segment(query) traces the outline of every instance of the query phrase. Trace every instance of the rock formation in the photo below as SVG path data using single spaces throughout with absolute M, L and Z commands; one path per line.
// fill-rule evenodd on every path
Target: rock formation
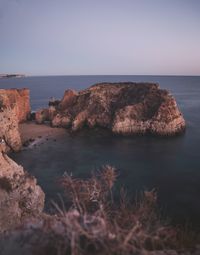
M 45 121 L 49 119 L 49 109 L 42 109 L 38 111 L 35 113 L 35 119 L 37 124 L 41 124 L 45 122 Z
M 19 122 L 26 121 L 30 113 L 29 90 L 25 89 L 20 90 L 16 89 L 4 90 L 6 89 L 0 89 L 0 232 L 4 231 L 17 226 L 23 222 L 27 218 L 37 216 L 40 214 L 44 206 L 44 194 L 40 187 L 36 183 L 36 179 L 24 172 L 23 168 L 10 159 L 6 154 L 7 150 L 19 151 L 22 145 L 18 126 Z
M 182 132 L 185 128 L 185 121 L 177 106 L 175 99 L 167 90 L 160 89 L 158 84 L 150 83 L 135 83 L 129 82 L 127 83 L 105 83 L 93 85 L 89 88 L 79 92 L 76 92 L 72 90 L 67 90 L 59 104 L 57 100 L 55 105 L 51 101 L 49 109 L 40 110 L 36 115 L 36 122 L 41 123 L 47 120 L 51 121 L 52 126 L 69 128 L 74 131 L 78 130 L 86 126 L 90 128 L 96 127 L 101 127 L 111 129 L 113 133 L 126 135 L 141 134 L 149 133 L 163 136 L 168 135 L 173 135 Z
M 13 228 L 21 224 L 25 219 L 37 216 L 42 212 L 44 205 L 44 194 L 40 187 L 36 183 L 36 179 L 27 173 L 25 173 L 22 167 L 18 165 L 5 154 L 5 146 L 1 141 L 0 146 L 0 232 Z
M 0 104 L 2 104 L 7 108 L 11 108 L 20 123 L 21 122 L 26 121 L 29 117 L 31 109 L 30 108 L 30 93 L 29 89 L 23 88 L 25 89 L 0 89 Z
M 4 142 L 8 152 L 10 150 L 15 151 L 19 151 L 22 145 L 21 139 L 18 126 L 18 121 L 16 117 L 16 116 L 11 109 L 7 108 L 2 109 L 1 107 L 0 112 L 0 135 L 1 143 Z
M 29 89 L 11 89 L 7 90 L 3 89 L 0 89 L 0 138 L 3 139 L 7 146 L 7 150 L 10 150 L 17 151 L 20 149 L 22 145 L 19 131 L 18 127 L 18 123 L 21 122 L 25 121 L 28 119 L 30 112 Z

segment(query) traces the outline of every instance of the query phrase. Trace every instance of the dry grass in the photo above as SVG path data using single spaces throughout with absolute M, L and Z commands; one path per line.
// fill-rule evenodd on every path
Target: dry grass
M 75 179 L 65 173 L 64 177 L 63 177 L 60 182 L 61 185 L 64 189 L 67 196 L 71 201 L 73 207 L 77 209 L 81 213 L 89 213 L 94 212 L 108 204 L 107 201 L 112 202 L 113 198 L 112 197 L 112 188 L 117 176 L 115 169 L 109 166 L 104 166 L 106 167 L 102 167 L 101 171 L 97 172 L 97 174 L 93 174 L 91 178 L 87 180 L 84 180 L 76 178 Z
M 59 206 L 54 203 L 58 213 L 53 216 L 45 216 L 41 219 L 33 221 L 24 227 L 22 232 L 21 229 L 15 234 L 23 247 L 29 247 L 30 254 L 43 255 L 43 254 L 54 255 L 92 255 L 96 254 L 115 255 L 141 255 L 158 254 L 162 251 L 167 252 L 161 254 L 185 254 L 184 252 L 188 247 L 184 246 L 183 239 L 188 240 L 186 235 L 180 235 L 179 230 L 166 224 L 162 221 L 157 213 L 156 205 L 157 195 L 155 190 L 149 191 L 144 191 L 135 204 L 127 199 L 126 193 L 122 188 L 119 203 L 114 202 L 112 196 L 112 189 L 117 176 L 116 169 L 110 166 L 105 166 L 98 172 L 89 179 L 85 180 L 74 178 L 66 174 L 60 182 L 68 198 L 71 202 L 71 206 L 68 210 L 64 209 L 64 205 Z

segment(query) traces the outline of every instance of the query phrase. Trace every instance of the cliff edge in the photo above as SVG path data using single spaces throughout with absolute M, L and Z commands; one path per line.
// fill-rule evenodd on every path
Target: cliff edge
M 30 112 L 30 99 L 29 90 L 27 89 L 0 89 L 0 137 L 1 141 L 5 143 L 7 147 L 7 150 L 11 150 L 16 151 L 20 150 L 20 149 L 22 145 L 18 126 L 19 123 L 25 121 L 29 118 Z
M 31 109 L 30 106 L 30 93 L 29 89 L 25 88 L 23 89 L 0 89 L 0 104 L 2 104 L 7 108 L 11 108 L 20 123 L 21 122 L 26 121 L 29 117 Z
M 39 216 L 42 212 L 44 205 L 44 200 L 45 196 L 41 188 L 36 184 L 36 179 L 24 171 L 22 167 L 18 165 L 6 155 L 5 150 L 6 148 L 1 142 L 0 147 L 0 232 L 7 230 L 12 229 L 18 226 L 28 218 Z
M 40 187 L 36 184 L 36 179 L 24 171 L 22 167 L 18 165 L 5 154 L 8 150 L 17 151 L 21 149 L 22 144 L 18 124 L 21 122 L 25 121 L 29 118 L 30 110 L 29 89 L 8 89 L 10 90 L 0 89 L 0 232 L 16 227 L 22 223 L 27 218 L 38 216 L 42 212 L 44 205 L 44 194 Z

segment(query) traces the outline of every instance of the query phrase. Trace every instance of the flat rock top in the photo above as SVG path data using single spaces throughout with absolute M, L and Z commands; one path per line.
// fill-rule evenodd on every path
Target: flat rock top
M 104 83 L 99 83 L 95 84 L 84 90 L 82 91 L 86 91 L 88 90 L 92 91 L 93 90 L 108 90 L 131 89 L 155 89 L 159 90 L 159 84 L 155 83 L 139 82 L 120 82 L 112 83 L 102 82 Z
M 89 93 L 92 95 L 98 95 L 98 96 L 106 98 L 107 102 L 107 104 L 110 100 L 112 101 L 113 99 L 117 100 L 120 105 L 124 101 L 125 105 L 134 103 L 135 99 L 144 101 L 142 100 L 146 97 L 156 95 L 161 98 L 163 99 L 169 96 L 171 96 L 169 92 L 170 91 L 168 91 L 164 89 L 160 89 L 159 84 L 155 83 L 153 83 L 139 82 L 140 83 L 132 82 L 109 83 L 108 83 L 104 82 L 105 83 L 99 83 L 95 84 L 84 90 L 82 90 L 78 93 L 78 97 L 86 94 Z M 126 99 L 125 101 L 123 100 Z
M 122 87 L 137 86 L 135 87 L 141 86 L 139 87 L 143 86 L 151 88 L 159 88 L 159 84 L 158 83 L 142 82 L 104 82 L 100 83 L 97 83 L 91 86 L 90 88 L 101 87 L 109 88 L 112 87 Z

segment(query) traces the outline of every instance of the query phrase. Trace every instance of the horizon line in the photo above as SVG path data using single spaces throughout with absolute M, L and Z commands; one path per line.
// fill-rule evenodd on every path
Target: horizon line
M 200 74 L 22 74 L 26 76 L 24 77 L 36 77 L 53 76 L 200 76 Z
M 195 77 L 199 77 L 200 75 L 200 74 L 34 74 L 16 73 L 5 73 L 1 74 L 0 72 L 0 76 L 3 75 L 19 75 L 24 76 L 21 78 L 28 77 L 37 77 L 54 76 L 180 76 Z

